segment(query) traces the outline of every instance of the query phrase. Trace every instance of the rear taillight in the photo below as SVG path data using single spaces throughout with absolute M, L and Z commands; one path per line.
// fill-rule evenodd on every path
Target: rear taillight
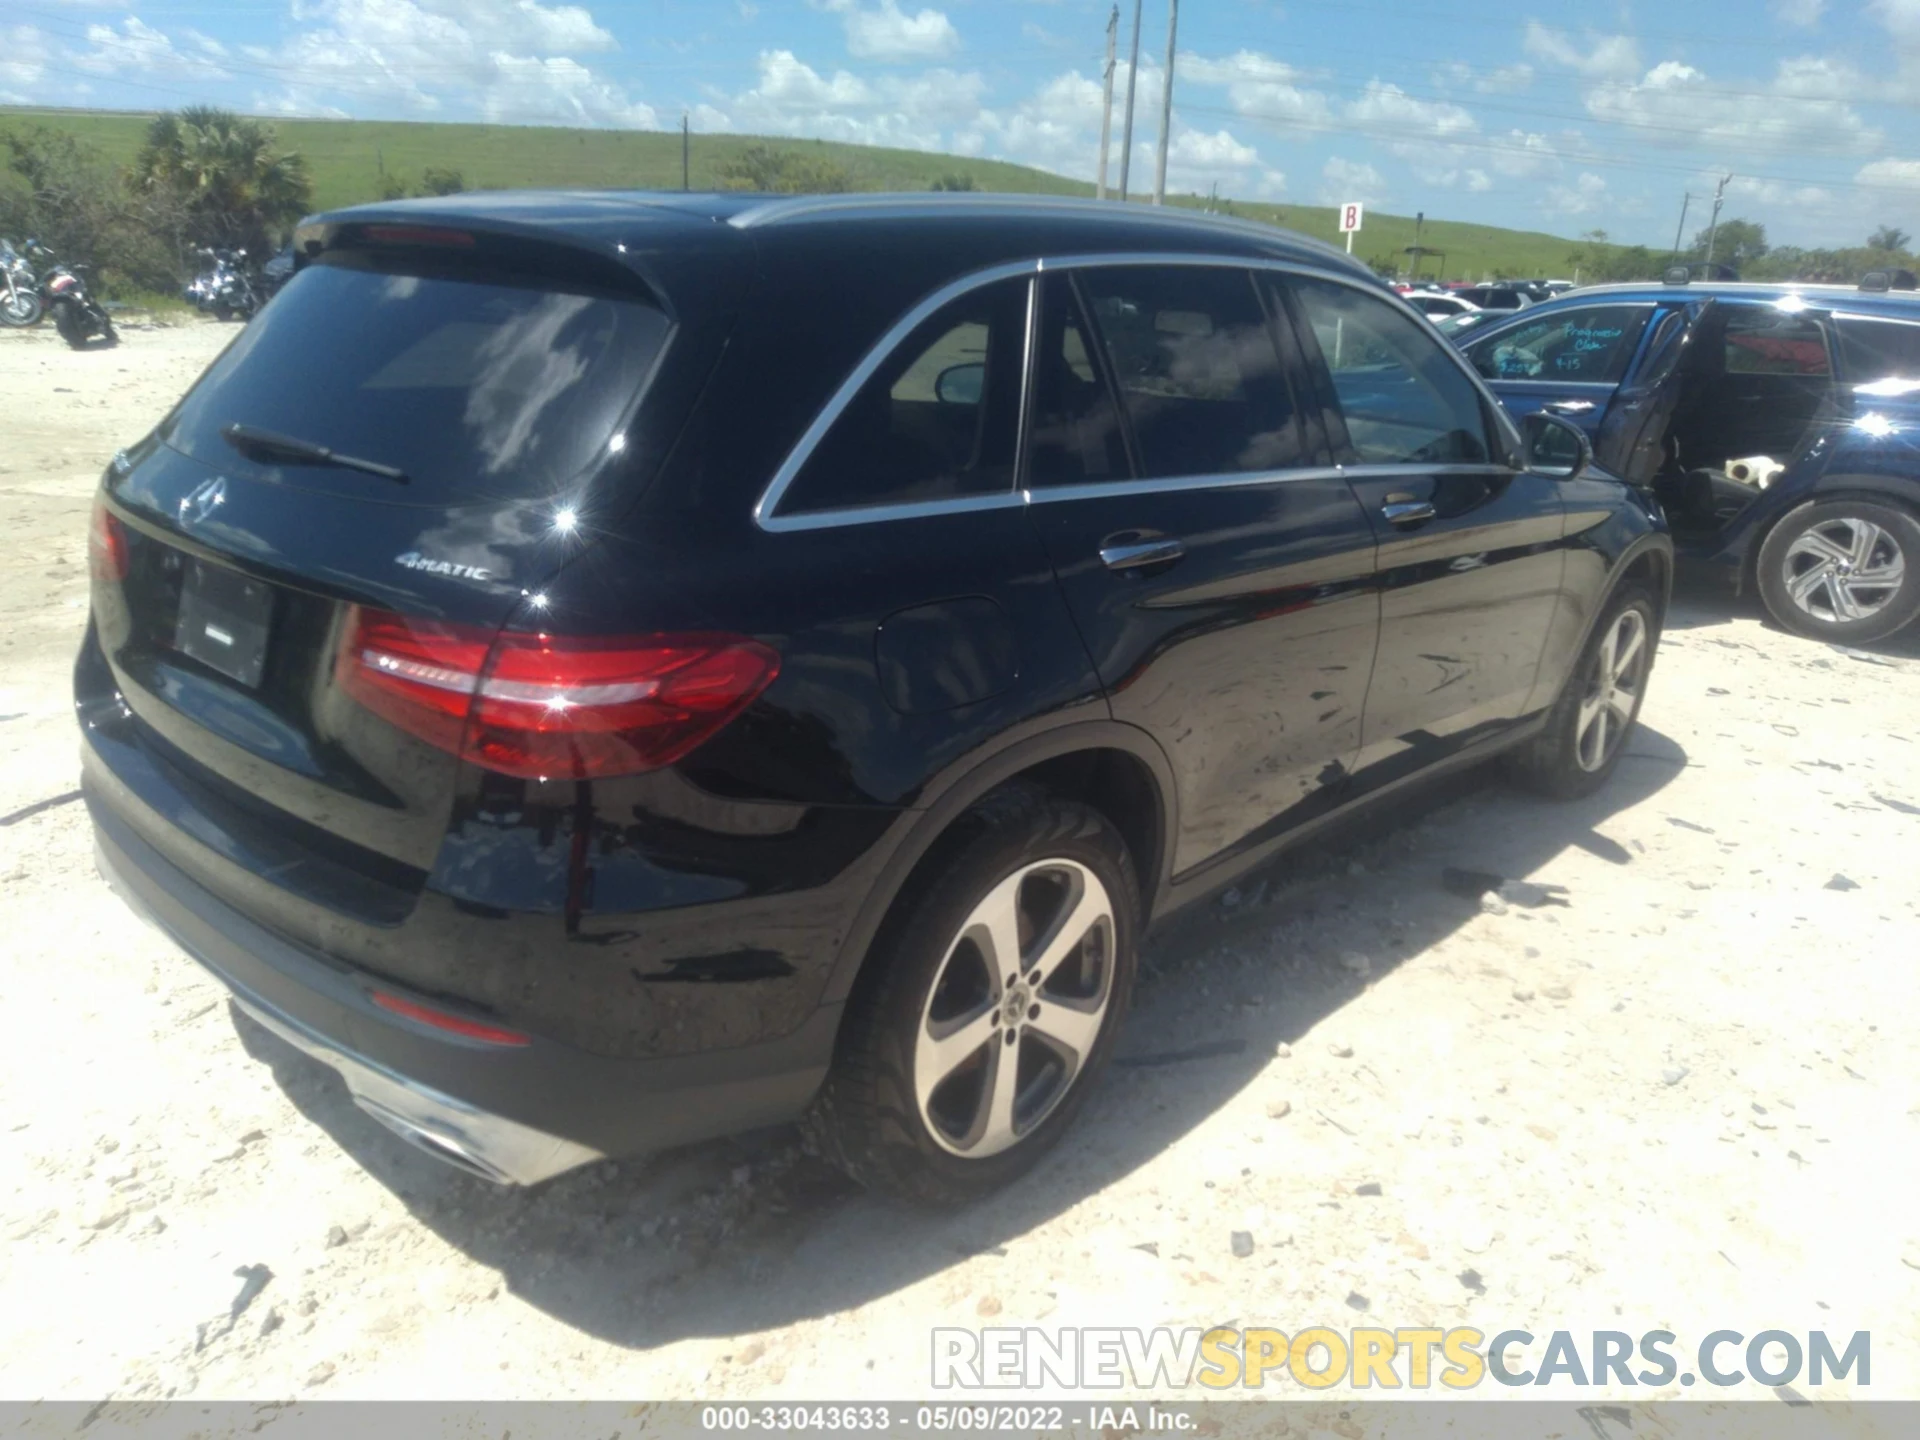
M 88 543 L 89 567 L 94 579 L 113 582 L 124 581 L 128 572 L 128 544 L 124 526 L 105 506 L 102 500 L 96 499 L 92 512 Z
M 740 636 L 699 634 L 612 639 L 487 631 L 356 608 L 350 616 L 335 673 L 342 691 L 402 729 L 491 771 L 532 779 L 589 778 L 634 773 L 672 764 L 712 736 L 765 690 L 778 673 L 779 657 L 767 646 Z

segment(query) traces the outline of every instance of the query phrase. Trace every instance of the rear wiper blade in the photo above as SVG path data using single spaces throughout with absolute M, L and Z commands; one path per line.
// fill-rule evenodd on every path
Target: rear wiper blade
M 248 458 L 263 462 L 280 461 L 288 463 L 345 468 L 370 474 L 401 484 L 408 484 L 409 478 L 403 470 L 377 462 L 343 454 L 312 442 L 237 423 L 226 425 L 221 433 L 226 442 Z

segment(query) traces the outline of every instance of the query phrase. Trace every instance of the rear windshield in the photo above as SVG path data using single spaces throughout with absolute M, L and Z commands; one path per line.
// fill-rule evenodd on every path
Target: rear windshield
M 491 275 L 450 278 L 323 262 L 300 271 L 260 312 L 188 395 L 162 435 L 168 443 L 208 465 L 235 472 L 277 469 L 284 482 L 394 503 L 437 505 L 536 498 L 565 486 L 606 446 L 658 357 L 671 327 L 664 313 L 642 302 Z M 404 487 L 357 471 L 244 459 L 222 436 L 232 423 L 304 441 L 406 473 Z

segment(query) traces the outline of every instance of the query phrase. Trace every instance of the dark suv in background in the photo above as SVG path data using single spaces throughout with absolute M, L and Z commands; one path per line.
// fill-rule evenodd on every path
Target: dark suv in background
M 1133 207 L 972 197 L 791 199 L 589 194 L 483 195 L 342 211 L 303 224 L 292 280 L 152 434 L 114 460 L 93 519 L 93 615 L 75 675 L 86 791 L 106 875 L 279 1035 L 338 1068 L 366 1111 L 430 1151 L 495 1179 L 530 1183 L 590 1160 L 803 1116 L 818 1144 L 868 1184 L 928 1200 L 970 1196 L 1016 1175 L 1059 1137 L 1115 1042 L 1143 928 L 1365 801 L 1500 752 L 1549 793 L 1585 794 L 1609 775 L 1643 696 L 1667 595 L 1671 548 L 1656 506 L 1583 462 L 1577 430 L 1542 415 L 1522 435 L 1461 358 L 1357 263 L 1281 231 Z

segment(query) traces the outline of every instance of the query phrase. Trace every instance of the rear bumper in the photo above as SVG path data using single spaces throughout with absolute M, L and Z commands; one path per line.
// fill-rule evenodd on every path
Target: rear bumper
M 536 1036 L 526 1046 L 506 1047 L 451 1035 L 391 1014 L 372 1003 L 375 977 L 266 930 L 197 883 L 134 831 L 103 796 L 99 775 L 90 773 L 83 787 L 95 827 L 98 867 L 116 893 L 225 984 L 246 1011 L 282 1038 L 340 1072 L 361 1109 L 429 1153 L 500 1183 L 532 1184 L 599 1158 L 625 1156 L 798 1117 L 824 1078 L 831 1055 L 839 1007 L 823 1007 L 793 1034 L 765 1044 L 655 1060 L 622 1059 L 583 1052 Z M 405 996 L 407 992 L 382 980 L 379 989 Z

